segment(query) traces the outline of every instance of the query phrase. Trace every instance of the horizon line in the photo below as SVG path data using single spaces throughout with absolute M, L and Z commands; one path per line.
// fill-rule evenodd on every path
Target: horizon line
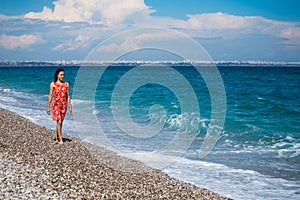
M 134 64 L 132 63 L 141 64 L 194 64 L 300 64 L 300 61 L 275 61 L 253 60 L 75 60 L 77 59 L 71 60 L 64 60 L 60 59 L 62 60 L 25 60 L 21 61 L 11 60 L 1 60 L 0 65 L 6 64 L 23 63 L 35 63 L 62 64 L 115 64 L 122 63 L 127 64 L 125 63 Z

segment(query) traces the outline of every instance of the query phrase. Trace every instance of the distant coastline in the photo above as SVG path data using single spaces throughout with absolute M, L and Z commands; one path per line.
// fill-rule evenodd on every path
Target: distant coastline
M 27 67 L 40 67 L 63 66 L 108 66 L 106 65 L 115 66 L 132 66 L 147 65 L 151 66 L 151 65 L 155 66 L 157 65 L 180 66 L 203 65 L 203 66 L 207 65 L 208 66 L 212 65 L 221 66 L 226 66 L 231 67 L 229 66 L 249 67 L 253 66 L 253 67 L 257 66 L 266 67 L 278 67 L 282 66 L 287 67 L 300 67 L 300 62 L 281 62 L 259 61 L 193 61 L 189 60 L 177 61 L 156 61 L 132 60 L 134 61 L 128 60 L 102 61 L 74 60 L 72 61 L 58 60 L 60 61 L 0 61 L 0 67 L 18 67 L 22 66 Z

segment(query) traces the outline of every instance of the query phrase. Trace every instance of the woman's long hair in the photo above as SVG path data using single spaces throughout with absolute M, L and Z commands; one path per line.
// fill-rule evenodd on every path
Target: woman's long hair
M 58 74 L 62 71 L 64 72 L 64 69 L 60 68 L 57 68 L 54 76 L 54 82 L 57 82 L 58 78 Z

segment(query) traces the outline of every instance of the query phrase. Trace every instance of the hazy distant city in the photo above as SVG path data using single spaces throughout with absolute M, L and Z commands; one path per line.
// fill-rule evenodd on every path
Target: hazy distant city
M 104 66 L 108 65 L 125 66 L 132 65 L 136 66 L 141 65 L 172 65 L 179 66 L 202 65 L 207 65 L 228 66 L 300 66 L 300 62 L 281 62 L 259 61 L 204 61 L 200 61 L 184 60 L 180 61 L 166 60 L 151 61 L 145 60 L 121 60 L 107 61 L 101 60 L 97 61 L 79 60 L 59 60 L 55 61 L 0 61 L 0 67 L 19 66 L 29 66 L 27 67 L 34 66 Z

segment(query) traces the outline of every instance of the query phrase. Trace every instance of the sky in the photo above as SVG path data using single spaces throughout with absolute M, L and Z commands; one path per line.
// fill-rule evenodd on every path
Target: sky
M 110 38 L 127 31 L 143 28 L 157 28 L 177 31 L 197 42 L 206 50 L 213 60 L 238 61 L 250 61 L 300 62 L 300 0 L 294 0 L 157 0 L 20 0 L 12 0 L 8 1 L 0 0 L 0 59 L 4 61 L 25 61 L 32 60 L 41 61 L 64 60 L 84 60 L 91 51 L 100 44 Z M 114 51 L 123 45 L 138 47 L 139 42 L 131 40 L 131 43 L 125 38 L 122 44 L 115 44 L 114 48 L 107 48 L 107 51 Z M 140 53 L 138 59 L 149 59 L 149 54 L 144 56 Z M 151 38 L 169 39 L 163 34 Z M 162 55 L 157 55 L 157 59 L 161 59 Z M 155 59 L 156 52 L 151 55 Z

